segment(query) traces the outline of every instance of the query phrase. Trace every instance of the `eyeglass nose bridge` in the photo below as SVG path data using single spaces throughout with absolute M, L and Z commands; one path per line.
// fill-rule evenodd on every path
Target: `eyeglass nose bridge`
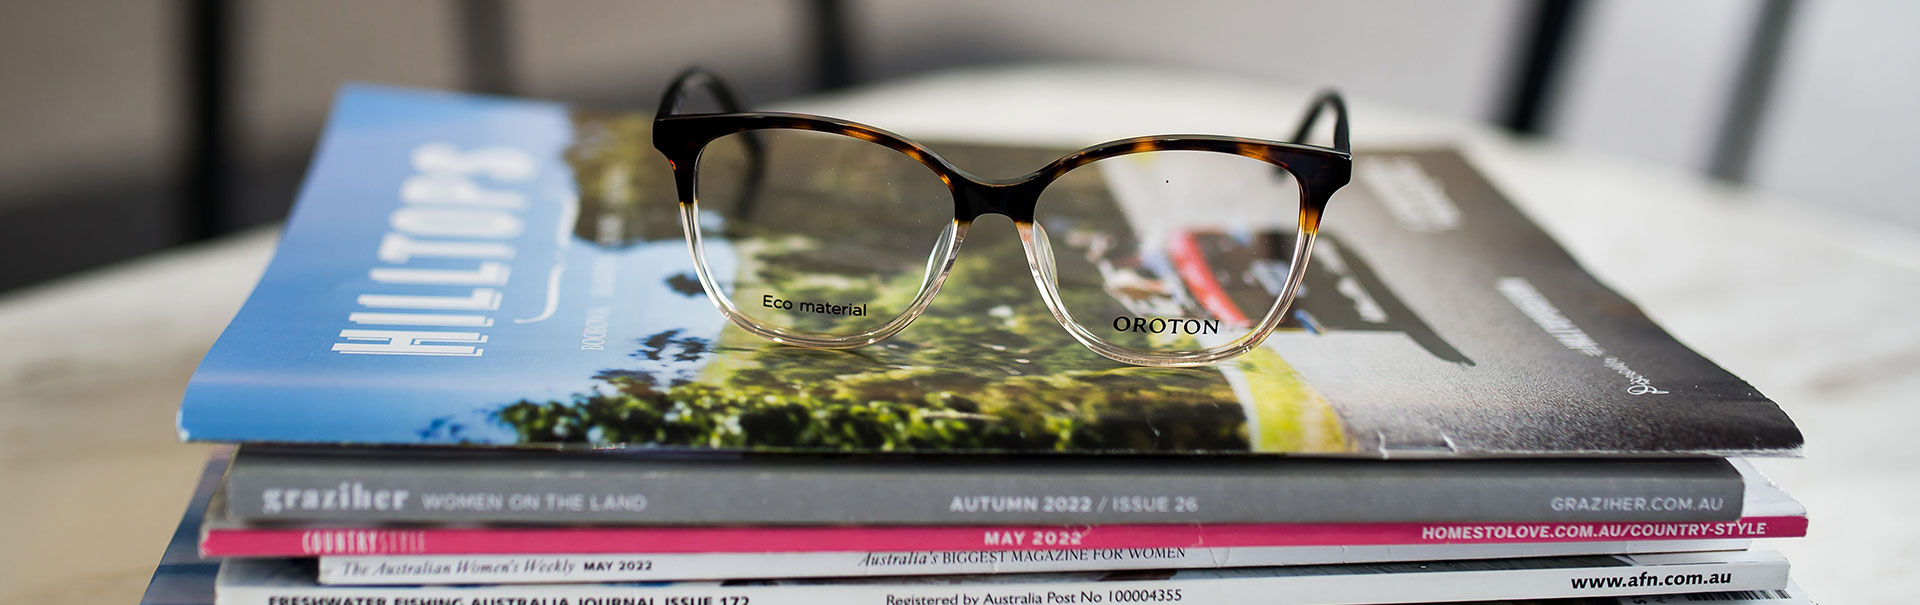
M 988 182 L 962 176 L 955 180 L 956 218 L 969 223 L 983 215 L 994 214 L 1004 215 L 1017 223 L 1032 223 L 1040 183 L 1030 179 L 1001 182 Z

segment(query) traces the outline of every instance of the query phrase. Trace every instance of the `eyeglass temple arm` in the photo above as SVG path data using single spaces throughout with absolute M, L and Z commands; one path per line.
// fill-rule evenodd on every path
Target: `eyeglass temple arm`
M 1347 112 L 1343 98 L 1336 90 L 1327 89 L 1319 92 L 1312 102 L 1292 140 L 1295 144 L 1305 144 L 1323 110 L 1331 108 L 1334 114 L 1334 149 L 1343 153 L 1351 153 Z
M 665 118 L 676 114 L 680 106 L 685 100 L 691 89 L 697 88 L 706 92 L 718 101 L 723 112 L 736 114 L 744 110 L 729 86 L 715 74 L 700 67 L 693 67 L 685 70 L 676 76 L 664 95 L 659 105 L 656 118 Z
M 716 100 L 724 113 L 740 113 L 744 110 L 729 86 L 715 74 L 700 67 L 690 67 L 677 75 L 662 98 L 656 116 L 656 120 L 674 115 L 693 87 L 704 90 Z M 764 147 L 757 133 L 749 131 L 743 134 L 748 156 L 747 176 L 738 194 L 737 204 L 743 216 L 751 215 L 757 205 L 759 190 L 764 177 Z

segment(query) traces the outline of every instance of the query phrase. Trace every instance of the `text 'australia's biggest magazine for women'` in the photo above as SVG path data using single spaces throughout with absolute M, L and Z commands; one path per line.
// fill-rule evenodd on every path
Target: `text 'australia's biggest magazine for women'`
M 1597 282 L 1456 154 L 1444 151 L 1361 153 L 1354 184 L 1334 196 L 1294 311 L 1264 346 L 1228 363 L 1196 369 L 1129 368 L 1082 347 L 1052 318 L 1033 286 L 1014 230 L 985 222 L 972 230 L 936 303 L 904 333 L 851 351 L 784 347 L 736 329 L 715 310 L 695 276 L 666 163 L 650 146 L 649 115 L 587 112 L 555 104 L 359 86 L 343 90 L 275 257 L 261 282 L 197 371 L 182 404 L 179 429 L 193 441 L 390 444 L 578 445 L 766 451 L 1294 453 L 1380 457 L 1797 453 L 1802 436 L 1779 407 L 1745 382 L 1677 342 L 1629 302 Z M 1218 274 L 1250 271 L 1248 249 L 1277 235 L 1250 231 L 1190 234 L 1205 244 L 1182 252 L 1151 249 L 1125 261 L 1139 267 L 1202 266 Z M 1062 150 L 950 145 L 941 149 L 954 163 L 982 173 L 1024 173 L 1061 156 Z M 1114 179 L 1089 202 L 1111 204 L 1107 225 L 1053 226 L 1056 258 L 1099 253 L 1074 248 L 1071 228 L 1128 229 L 1151 204 Z M 846 213 L 845 238 L 889 228 L 885 212 Z M 1161 270 L 1166 290 L 1178 294 L 1201 286 Z

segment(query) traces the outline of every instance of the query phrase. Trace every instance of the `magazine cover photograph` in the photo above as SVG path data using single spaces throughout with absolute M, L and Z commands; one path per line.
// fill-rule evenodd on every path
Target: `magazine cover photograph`
M 1299 454 L 1372 457 L 1791 453 L 1802 447 L 1798 429 L 1769 398 L 1667 335 L 1631 303 L 1596 281 L 1454 152 L 1361 150 L 1351 183 L 1332 198 L 1286 322 L 1257 349 L 1216 366 L 1145 368 L 1108 360 L 1075 340 L 1063 321 L 1127 348 L 1191 350 L 1233 341 L 1266 314 L 1287 279 L 1301 234 L 1297 184 L 1274 166 L 1228 154 L 1146 153 L 1110 158 L 1070 171 L 1041 194 L 1030 244 L 1000 215 L 957 225 L 952 196 L 938 175 L 897 151 L 843 136 L 823 144 L 801 131 L 765 131 L 715 140 L 701 157 L 698 213 L 683 218 L 671 169 L 653 145 L 651 112 L 595 112 L 546 103 L 355 85 L 343 90 L 271 266 L 192 379 L 178 418 L 183 438 L 213 442 L 639 447 L 707 451 Z M 739 329 L 716 309 L 708 286 L 755 322 L 801 332 L 855 332 L 880 326 L 905 312 L 944 268 L 937 294 L 905 331 L 863 347 L 831 350 L 788 346 Z M 935 143 L 938 154 L 982 178 L 1018 178 L 1073 150 Z M 703 285 L 684 229 L 697 227 L 710 284 Z M 1058 284 L 1057 316 L 1035 286 L 1038 271 Z M 965 240 L 945 259 L 934 247 L 959 228 Z

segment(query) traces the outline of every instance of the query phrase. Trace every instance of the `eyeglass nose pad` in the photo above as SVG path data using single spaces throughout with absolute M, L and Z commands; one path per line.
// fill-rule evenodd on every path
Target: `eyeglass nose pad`
M 947 270 L 954 256 L 955 248 L 958 244 L 957 238 L 958 222 L 950 221 L 937 237 L 931 249 L 923 275 L 922 290 L 923 292 L 934 283 L 940 281 Z
M 1034 251 L 1034 258 L 1041 277 L 1049 284 L 1056 284 L 1055 275 L 1055 260 L 1046 231 L 1039 223 L 1031 223 L 1031 229 L 1032 235 L 1031 240 Z

